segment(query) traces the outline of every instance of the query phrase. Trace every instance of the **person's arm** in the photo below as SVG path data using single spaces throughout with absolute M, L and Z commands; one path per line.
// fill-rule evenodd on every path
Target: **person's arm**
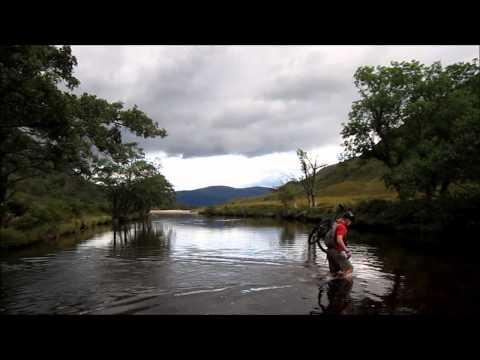
M 343 240 L 343 235 L 337 235 L 337 243 L 338 243 L 341 250 L 342 251 L 343 251 L 347 252 L 348 250 Z
M 337 235 L 337 243 L 338 243 L 341 250 L 346 252 L 348 259 L 351 255 L 351 252 L 346 246 L 343 240 L 343 235 Z

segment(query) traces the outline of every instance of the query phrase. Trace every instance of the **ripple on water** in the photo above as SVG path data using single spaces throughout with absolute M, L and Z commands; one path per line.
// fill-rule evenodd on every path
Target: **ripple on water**
M 271 286 L 259 287 L 242 290 L 241 291 L 242 294 L 246 294 L 254 292 L 270 290 L 286 288 L 292 287 L 292 285 L 282 285 L 278 286 Z
M 231 287 L 222 287 L 224 288 L 210 289 L 205 289 L 192 291 L 180 293 L 175 294 L 175 296 L 182 296 L 198 294 L 203 293 L 207 293 L 218 292 L 226 290 L 230 288 Z

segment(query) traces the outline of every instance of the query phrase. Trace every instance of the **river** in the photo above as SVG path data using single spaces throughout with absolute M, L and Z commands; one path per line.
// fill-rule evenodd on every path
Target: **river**
M 475 257 L 464 251 L 449 251 L 443 246 L 411 246 L 417 242 L 400 235 L 371 234 L 352 230 L 349 234 L 354 274 L 351 280 L 330 280 L 325 256 L 320 250 L 307 247 L 307 238 L 311 225 L 271 220 L 219 218 L 208 218 L 193 214 L 154 215 L 151 227 L 146 228 L 140 224 L 131 224 L 128 231 L 114 233 L 108 228 L 99 228 L 96 233 L 85 233 L 82 238 L 69 238 L 57 244 L 41 245 L 0 255 L 1 275 L 0 314 L 298 314 L 313 315 L 336 314 L 431 314 L 458 316 L 479 315 L 478 270 Z

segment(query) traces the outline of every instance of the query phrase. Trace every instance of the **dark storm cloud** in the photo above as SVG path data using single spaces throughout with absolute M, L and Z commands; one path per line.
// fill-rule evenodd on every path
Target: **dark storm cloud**
M 293 106 L 284 110 L 271 110 L 262 108 L 255 110 L 246 110 L 236 112 L 228 111 L 212 118 L 201 118 L 193 114 L 189 116 L 177 115 L 176 119 L 178 123 L 168 128 L 169 136 L 163 139 L 144 141 L 136 137 L 130 136 L 128 138 L 139 142 L 146 151 L 162 150 L 175 155 L 181 154 L 185 157 L 206 156 L 226 154 L 242 154 L 248 156 L 254 156 L 277 152 L 294 150 L 299 147 L 315 146 L 317 144 L 331 144 L 337 133 L 337 119 L 325 117 L 321 118 L 317 116 L 322 111 L 313 109 L 305 109 Z
M 282 100 L 314 101 L 322 96 L 326 96 L 348 91 L 351 86 L 344 78 L 337 78 L 337 79 L 321 77 L 317 75 L 302 74 L 300 77 L 279 77 L 274 83 L 271 90 L 265 93 L 266 99 Z
M 166 139 L 139 139 L 132 135 L 126 135 L 126 140 L 135 140 L 148 152 L 163 151 L 172 155 L 182 154 L 186 157 L 232 154 L 253 156 L 302 148 L 318 147 L 340 143 L 341 122 L 346 121 L 351 104 L 356 96 L 352 75 L 359 65 L 385 63 L 399 57 L 388 48 L 282 47 L 174 47 L 72 47 L 79 62 L 77 74 L 82 83 L 79 90 L 93 93 L 112 101 L 123 101 L 128 107 L 136 104 L 169 132 Z M 452 55 L 452 48 L 435 49 L 422 52 L 418 50 L 425 59 L 437 60 L 446 54 L 454 59 L 468 54 L 464 49 Z M 415 57 L 410 50 L 405 52 L 410 57 Z

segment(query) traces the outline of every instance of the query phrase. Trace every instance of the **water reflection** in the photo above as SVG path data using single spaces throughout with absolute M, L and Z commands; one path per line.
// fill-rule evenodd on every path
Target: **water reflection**
M 383 302 L 385 305 L 389 313 L 394 314 L 398 307 L 399 307 L 400 301 L 399 297 L 401 289 L 401 275 L 399 271 L 396 271 L 394 275 L 392 287 L 390 291 L 387 295 L 383 296 Z
M 317 245 L 315 244 L 312 245 L 307 242 L 306 246 L 307 252 L 305 264 L 308 267 L 314 265 L 316 265 L 317 261 L 317 250 L 322 254 L 321 250 L 317 249 Z
M 127 225 L 120 228 L 114 229 L 110 237 L 110 241 L 107 245 L 109 257 L 118 257 L 126 259 L 139 260 L 151 259 L 154 260 L 163 260 L 168 259 L 171 254 L 172 248 L 172 240 L 176 234 L 172 228 L 157 222 L 147 222 L 143 223 L 136 223 Z
M 156 247 L 160 245 L 163 247 L 167 246 L 172 236 L 173 229 L 169 228 L 167 233 L 161 223 L 146 222 L 142 223 L 136 223 L 117 228 L 113 230 L 113 249 L 115 249 L 117 245 L 127 245 L 136 247 L 143 246 L 152 246 Z
M 352 301 L 351 292 L 353 285 L 353 278 L 339 278 L 327 281 L 319 288 L 318 301 L 319 306 L 322 310 L 322 314 L 334 314 L 338 315 L 352 312 Z
M 362 295 L 362 291 L 354 288 L 354 277 L 344 278 L 336 278 L 324 280 L 319 286 L 318 299 L 318 308 L 310 313 L 314 315 L 345 314 L 361 314 L 365 315 L 380 314 L 391 314 L 416 313 L 413 309 L 409 308 L 401 295 L 402 277 L 400 273 L 396 273 L 392 281 L 392 287 L 386 292 L 377 296 L 372 292 L 364 290 Z
M 292 223 L 286 223 L 284 224 L 283 224 L 280 236 L 280 241 L 282 244 L 293 245 L 295 242 L 295 240 L 297 232 L 296 224 Z

